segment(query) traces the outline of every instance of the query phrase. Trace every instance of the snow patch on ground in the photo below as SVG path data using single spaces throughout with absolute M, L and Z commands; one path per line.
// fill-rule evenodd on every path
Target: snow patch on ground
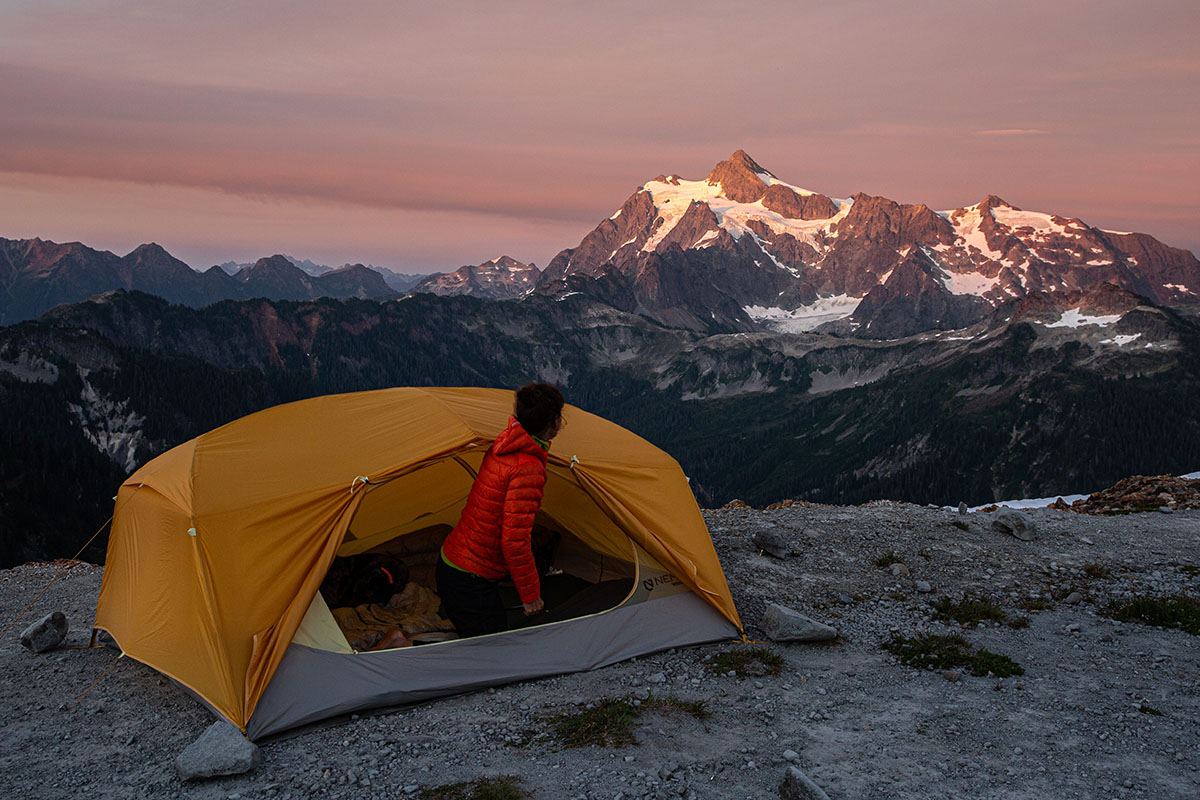
M 1130 343 L 1141 337 L 1141 333 L 1135 333 L 1137 334 L 1117 335 L 1109 339 L 1101 340 L 1100 344 L 1114 344 L 1117 346 L 1122 346 Z
M 1048 328 L 1066 327 L 1075 328 L 1085 325 L 1092 325 L 1105 326 L 1119 321 L 1123 315 L 1088 316 L 1083 314 L 1080 308 L 1075 308 L 1064 312 L 1058 321 L 1044 325 Z
M 810 331 L 822 324 L 840 319 L 850 315 L 858 305 L 861 299 L 845 295 L 836 295 L 820 298 L 811 305 L 789 310 L 777 307 L 747 306 L 743 309 L 751 319 L 765 324 L 772 329 L 784 333 L 800 333 Z

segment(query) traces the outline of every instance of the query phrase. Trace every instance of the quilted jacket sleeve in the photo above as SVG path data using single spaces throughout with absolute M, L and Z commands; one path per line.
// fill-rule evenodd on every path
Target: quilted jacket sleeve
M 541 505 L 546 477 L 545 468 L 537 458 L 525 457 L 520 459 L 508 484 L 505 495 L 501 536 L 502 553 L 522 603 L 534 602 L 540 595 L 540 583 L 531 543 L 531 535 L 535 516 Z

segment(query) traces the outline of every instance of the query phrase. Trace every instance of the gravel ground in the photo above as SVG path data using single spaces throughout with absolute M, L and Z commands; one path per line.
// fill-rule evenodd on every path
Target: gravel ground
M 596 671 L 523 683 L 329 725 L 262 744 L 262 764 L 250 774 L 190 785 L 176 778 L 172 761 L 213 721 L 209 712 L 157 672 L 107 649 L 67 649 L 34 656 L 17 643 L 21 629 L 45 613 L 63 609 L 73 625 L 67 645 L 86 645 L 101 577 L 101 568 L 81 564 L 69 568 L 0 643 L 4 724 L 0 745 L 0 785 L 5 797 L 186 797 L 191 798 L 416 797 L 429 786 L 513 774 L 535 798 L 774 798 L 790 760 L 836 800 L 852 798 L 1194 798 L 1200 795 L 1200 639 L 1181 631 L 1113 621 L 1097 614 L 1109 600 L 1137 594 L 1200 594 L 1200 511 L 1097 517 L 1047 510 L 1027 512 L 1038 524 L 1038 537 L 1030 543 L 991 530 L 992 513 L 970 515 L 883 501 L 860 507 L 800 505 L 775 510 L 723 509 L 705 513 L 750 637 L 768 602 L 780 602 L 838 628 L 843 637 L 829 645 L 772 644 L 785 661 L 780 675 L 743 678 L 712 674 L 704 659 L 747 646 L 732 642 L 657 654 Z M 704 701 L 712 716 L 704 722 L 675 710 L 642 714 L 635 746 L 567 749 L 552 745 L 547 719 L 607 698 L 646 695 Z M 893 634 L 960 632 L 974 645 L 1007 655 L 1024 667 L 1024 675 L 1002 679 L 906 668 L 880 648 Z M 1027 628 L 992 622 L 968 629 L 931 620 L 930 599 L 968 595 L 994 600 L 1014 617 L 1028 616 Z M 33 564 L 0 572 L 0 619 L 6 626 L 59 570 L 55 565 Z M 785 536 L 795 555 L 782 560 L 761 554 L 752 539 L 765 528 Z M 876 559 L 891 551 L 910 574 L 875 566 Z M 1034 596 L 1050 608 L 1034 612 L 1021 609 Z

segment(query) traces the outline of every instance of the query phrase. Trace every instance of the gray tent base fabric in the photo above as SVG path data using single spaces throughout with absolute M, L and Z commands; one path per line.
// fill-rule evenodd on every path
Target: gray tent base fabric
M 694 593 L 686 592 L 659 599 L 620 607 L 592 616 L 475 638 L 386 651 L 350 654 L 329 652 L 292 643 L 247 725 L 248 738 L 255 740 L 323 719 L 375 707 L 398 706 L 526 679 L 594 669 L 637 656 L 676 647 L 733 638 L 738 634 L 733 625 Z

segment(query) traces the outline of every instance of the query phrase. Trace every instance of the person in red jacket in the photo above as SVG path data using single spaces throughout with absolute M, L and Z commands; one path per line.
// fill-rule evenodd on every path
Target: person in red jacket
M 443 544 L 436 572 L 438 591 L 446 614 L 462 638 L 507 630 L 505 609 L 495 582 L 510 575 L 527 616 L 543 610 L 539 577 L 532 549 L 531 536 L 536 514 L 541 505 L 546 477 L 546 462 L 550 442 L 565 425 L 562 415 L 565 400 L 557 387 L 544 383 L 530 383 L 515 391 L 514 415 L 486 453 L 459 521 Z

